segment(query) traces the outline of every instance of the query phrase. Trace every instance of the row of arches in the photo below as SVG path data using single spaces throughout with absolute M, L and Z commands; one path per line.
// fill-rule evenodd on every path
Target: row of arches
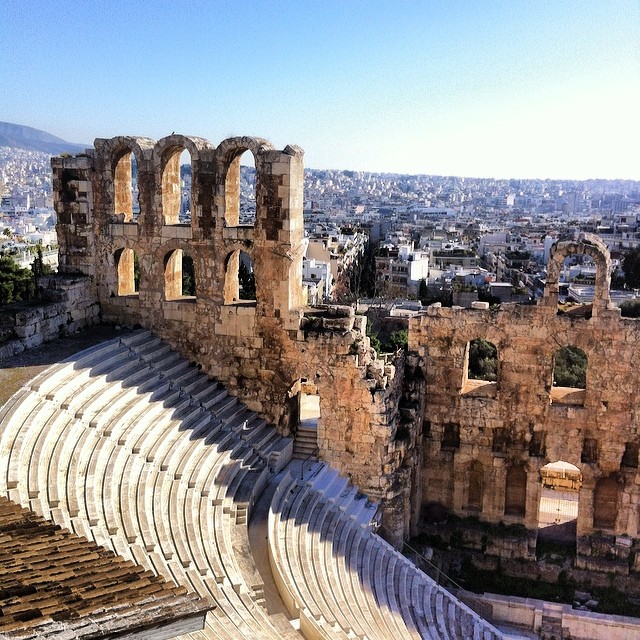
M 465 349 L 465 354 L 463 380 L 463 391 L 470 391 L 487 384 L 497 384 L 500 372 L 498 350 L 494 344 L 482 338 L 478 338 L 467 342 Z M 552 386 L 584 390 L 586 386 L 587 356 L 583 350 L 572 345 L 559 348 L 553 355 L 553 369 Z
M 164 300 L 172 300 L 197 297 L 198 287 L 198 275 L 193 257 L 184 249 L 178 248 L 167 252 L 163 258 L 164 278 Z M 232 304 L 241 300 L 255 301 L 256 297 L 255 279 L 252 260 L 248 254 L 241 250 L 236 250 L 228 254 L 225 264 L 224 304 Z M 118 296 L 136 295 L 140 290 L 141 273 L 138 255 L 132 248 L 121 248 L 114 253 L 114 263 L 116 278 L 116 286 L 111 295 Z
M 162 223 L 166 225 L 191 224 L 193 204 L 198 200 L 193 159 L 188 149 L 180 145 L 168 149 L 162 158 L 160 173 L 162 216 Z M 254 226 L 256 217 L 257 179 L 255 157 L 250 150 L 239 150 L 227 169 L 224 183 L 225 203 L 225 222 L 227 226 Z M 127 223 L 138 223 L 141 212 L 140 191 L 138 179 L 138 169 L 139 165 L 136 152 L 126 147 L 115 156 L 112 169 L 114 197 L 113 208 L 117 220 Z
M 578 497 L 582 487 L 582 475 L 576 466 L 561 461 L 557 463 L 549 463 L 540 469 L 540 481 L 543 486 L 539 508 L 539 525 L 547 526 L 550 522 L 542 517 L 544 511 L 549 511 L 549 507 L 543 503 L 553 490 L 563 497 L 555 499 L 566 504 L 558 506 L 558 515 L 554 524 L 569 522 L 578 517 Z M 597 479 L 593 492 L 592 525 L 594 529 L 609 530 L 615 529 L 620 495 L 620 481 L 616 474 Z M 521 518 L 526 516 L 528 475 L 523 465 L 513 465 L 507 469 L 504 488 L 504 515 Z M 469 465 L 467 475 L 467 493 L 466 508 L 472 511 L 482 512 L 485 487 L 485 469 L 480 461 L 474 460 Z

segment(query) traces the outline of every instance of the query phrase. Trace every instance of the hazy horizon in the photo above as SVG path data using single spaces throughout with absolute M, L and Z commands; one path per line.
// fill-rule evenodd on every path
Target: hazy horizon
M 455 2 L 276 2 L 111 3 L 23 2 L 11 0 L 6 4 L 0 69 L 3 79 L 0 119 L 40 129 L 71 142 L 91 144 L 94 138 L 137 134 L 159 139 L 175 130 L 209 139 L 214 144 L 232 135 L 255 135 L 270 139 L 277 148 L 296 143 L 305 150 L 305 165 L 313 169 L 497 179 L 602 180 L 640 180 L 640 126 L 640 4 L 631 0 L 527 3 L 523 1 Z

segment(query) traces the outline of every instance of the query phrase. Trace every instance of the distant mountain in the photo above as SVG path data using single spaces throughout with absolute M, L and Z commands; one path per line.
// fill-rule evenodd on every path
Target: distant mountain
M 65 152 L 75 154 L 84 151 L 89 145 L 78 144 L 67 142 L 46 132 L 31 127 L 4 122 L 0 122 L 0 146 L 6 146 L 47 153 L 54 155 L 58 155 Z

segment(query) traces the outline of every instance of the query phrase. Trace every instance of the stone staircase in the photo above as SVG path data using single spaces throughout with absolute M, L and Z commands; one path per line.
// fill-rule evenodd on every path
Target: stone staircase
M 293 458 L 300 459 L 306 459 L 310 457 L 317 457 L 318 448 L 317 441 L 317 427 L 305 427 L 300 425 L 294 439 L 293 452 Z
M 562 626 L 562 605 L 555 605 L 551 603 L 544 603 L 542 613 L 542 618 L 540 630 L 540 636 L 541 640 L 563 640 L 564 636 Z

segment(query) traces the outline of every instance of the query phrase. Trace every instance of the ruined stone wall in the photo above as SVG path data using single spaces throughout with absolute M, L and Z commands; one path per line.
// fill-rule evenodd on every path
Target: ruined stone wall
M 523 523 L 529 530 L 537 530 L 538 508 L 542 488 L 540 470 L 545 464 L 561 460 L 577 466 L 583 475 L 577 526 L 578 551 L 582 556 L 615 555 L 624 563 L 633 559 L 628 549 L 636 546 L 639 533 L 640 479 L 637 448 L 640 421 L 637 391 L 640 386 L 639 350 L 640 322 L 620 317 L 620 311 L 610 306 L 608 285 L 609 269 L 608 251 L 595 237 L 582 237 L 579 242 L 557 244 L 552 256 L 545 296 L 537 306 L 503 305 L 495 310 L 430 307 L 425 315 L 411 320 L 409 350 L 417 354 L 426 381 L 425 424 L 422 495 L 423 507 L 440 505 L 460 516 L 476 515 L 487 522 Z M 557 314 L 557 278 L 563 258 L 576 252 L 595 256 L 598 272 L 595 301 L 590 319 Z M 575 346 L 583 350 L 588 360 L 585 390 L 552 387 L 554 357 L 560 347 Z M 491 383 L 468 380 L 468 342 L 480 337 L 498 347 L 498 381 Z M 505 497 L 509 474 L 517 475 L 523 469 L 526 479 L 524 515 L 506 514 Z M 609 527 L 594 522 L 597 485 L 603 479 L 599 499 L 609 511 L 614 510 L 614 521 Z M 470 491 L 481 494 L 480 504 L 470 498 Z M 606 546 L 606 555 L 596 548 Z
M 6 358 L 98 323 L 99 319 L 99 307 L 96 300 L 91 294 L 90 279 L 84 276 L 53 276 L 38 277 L 38 287 L 40 299 L 38 304 L 21 303 L 5 306 L 0 313 L 0 359 Z
M 247 137 L 226 139 L 216 147 L 202 138 L 173 135 L 156 142 L 147 138 L 123 137 L 95 141 L 95 149 L 75 158 L 57 158 L 52 161 L 60 250 L 60 272 L 87 274 L 104 320 L 153 329 L 288 436 L 293 431 L 290 396 L 304 378 L 316 386 L 320 399 L 318 442 L 321 455 L 373 498 L 385 500 L 385 522 L 394 535 L 405 536 L 409 530 L 410 473 L 405 462 L 416 442 L 408 436 L 396 442 L 402 367 L 378 361 L 365 334 L 366 322 L 348 307 L 304 308 L 302 295 L 303 223 L 303 151 L 295 146 L 276 151 L 266 140 Z M 239 160 L 244 151 L 251 151 L 256 165 L 256 216 L 254 225 L 239 225 Z M 179 224 L 179 156 L 185 149 L 192 159 L 191 223 Z M 256 300 L 240 300 L 238 274 L 242 251 L 252 262 L 256 286 Z M 193 258 L 196 284 L 195 296 L 182 295 L 182 254 Z M 137 164 L 140 213 L 136 218 L 131 192 L 131 157 Z

